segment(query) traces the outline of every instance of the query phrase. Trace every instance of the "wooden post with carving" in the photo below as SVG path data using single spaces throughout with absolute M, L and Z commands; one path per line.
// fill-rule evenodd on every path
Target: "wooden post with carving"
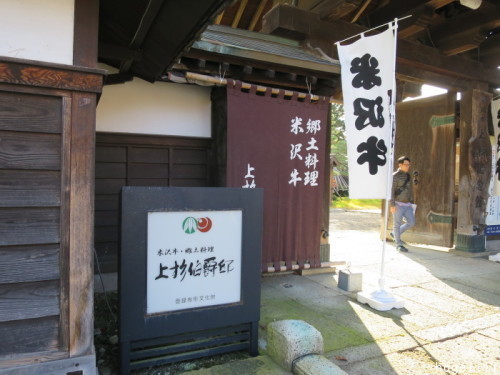
M 484 234 L 486 205 L 488 197 L 488 188 L 491 175 L 491 145 L 488 134 L 488 106 L 491 101 L 492 95 L 481 88 L 472 88 L 463 94 L 460 103 L 460 156 L 457 224 L 457 232 L 455 246 L 456 250 L 471 252 L 481 252 L 485 250 L 485 238 Z

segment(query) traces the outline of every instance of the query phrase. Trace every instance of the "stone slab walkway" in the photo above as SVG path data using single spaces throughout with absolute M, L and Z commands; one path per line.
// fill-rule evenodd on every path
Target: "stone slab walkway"
M 301 276 L 291 273 L 262 277 L 260 350 L 261 355 L 255 358 L 191 372 L 192 375 L 219 374 L 289 374 L 274 364 L 266 354 L 266 327 L 269 322 L 285 319 L 304 320 L 322 332 L 326 357 L 351 375 L 428 374 L 500 374 L 500 264 L 481 258 L 462 257 L 443 250 L 436 250 L 409 243 L 409 253 L 398 253 L 392 243 L 387 243 L 384 272 L 387 285 L 398 296 L 404 299 L 406 307 L 381 313 L 356 301 L 356 293 L 345 292 L 337 287 L 338 273 Z M 364 291 L 376 290 L 380 276 L 382 243 L 379 238 L 380 214 L 375 212 L 350 212 L 331 210 L 331 261 L 347 261 L 352 269 L 362 273 Z

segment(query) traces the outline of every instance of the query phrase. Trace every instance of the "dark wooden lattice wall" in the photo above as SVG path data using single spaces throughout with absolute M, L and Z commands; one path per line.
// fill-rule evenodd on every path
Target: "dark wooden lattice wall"
M 110 133 L 98 133 L 96 142 L 95 225 L 95 244 L 102 272 L 117 272 L 117 266 L 119 227 L 119 199 L 121 188 L 125 186 L 155 186 L 204 187 L 208 186 L 209 173 L 208 162 L 211 139 L 116 134 Z

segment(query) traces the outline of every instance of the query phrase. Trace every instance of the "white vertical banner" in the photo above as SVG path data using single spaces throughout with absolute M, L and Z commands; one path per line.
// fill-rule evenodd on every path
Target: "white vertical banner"
M 342 88 L 343 92 L 348 158 L 349 182 L 349 198 L 368 198 L 383 199 L 387 198 L 393 180 L 387 176 L 392 176 L 392 153 L 395 90 L 395 57 L 397 22 L 391 22 L 385 32 L 372 36 L 363 36 L 352 44 L 343 46 L 337 43 L 341 68 Z
M 487 204 L 487 208 L 485 222 L 487 226 L 487 232 L 490 232 L 492 226 L 500 226 L 500 196 L 494 194 L 495 182 L 497 176 L 495 173 L 497 161 L 497 143 L 496 141 L 492 148 L 492 174 L 489 189 L 489 195 Z M 498 228 L 494 231 L 498 232 Z M 499 139 L 496 136 L 495 139 Z
M 494 132 L 494 138 L 496 147 L 495 150 L 496 150 L 494 158 L 495 162 L 494 167 L 492 172 L 493 182 L 493 190 L 491 194 L 493 196 L 500 196 L 500 98 L 492 101 L 491 105 L 491 109 L 492 121 Z

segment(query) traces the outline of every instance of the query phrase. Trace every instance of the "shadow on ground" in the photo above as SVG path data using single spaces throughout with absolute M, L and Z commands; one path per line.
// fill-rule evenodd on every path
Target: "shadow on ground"
M 405 308 L 384 312 L 380 312 L 357 302 L 355 294 L 337 288 L 338 273 L 299 275 L 291 273 L 263 276 L 261 285 L 260 356 L 251 359 L 245 351 L 225 357 L 213 358 L 211 363 L 189 362 L 137 372 L 137 375 L 171 375 L 183 373 L 193 375 L 224 375 L 228 374 L 285 375 L 290 373 L 278 367 L 266 354 L 266 328 L 268 323 L 279 320 L 294 319 L 306 321 L 322 333 L 326 357 L 351 375 L 428 374 L 500 374 L 500 368 L 500 264 L 483 259 L 468 258 L 409 244 L 410 253 L 398 253 L 392 243 L 386 243 L 384 274 L 387 285 L 398 296 L 405 300 Z M 330 227 L 331 261 L 347 261 L 351 268 L 362 273 L 364 291 L 377 290 L 381 272 L 382 244 L 379 237 L 381 214 L 376 212 L 356 212 L 332 210 Z M 114 346 L 108 345 L 101 354 L 100 342 L 115 341 L 113 327 L 100 329 L 96 312 L 96 347 L 98 358 L 103 361 L 99 366 L 100 374 L 113 374 L 115 370 L 105 367 L 110 361 L 117 360 Z M 102 300 L 96 308 L 105 308 Z

